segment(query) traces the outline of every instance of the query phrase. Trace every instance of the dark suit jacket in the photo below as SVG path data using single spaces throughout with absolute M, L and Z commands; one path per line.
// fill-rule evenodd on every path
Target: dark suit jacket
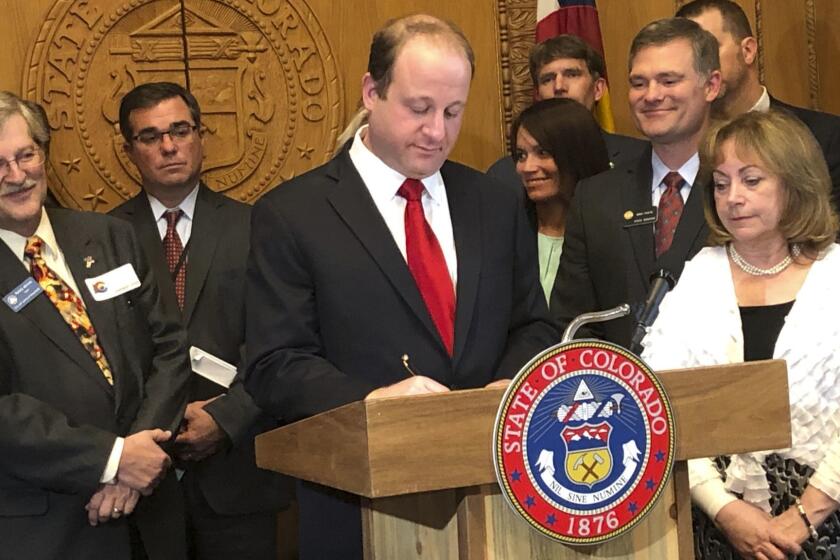
M 811 110 L 790 105 L 771 97 L 771 108 L 788 111 L 801 120 L 811 131 L 822 149 L 832 179 L 832 199 L 836 208 L 840 210 L 840 116 Z
M 652 180 L 651 151 L 650 147 L 635 162 L 586 179 L 578 185 L 567 222 L 565 240 L 550 305 L 551 312 L 561 333 L 574 318 L 583 313 L 608 309 L 628 302 L 637 312 L 649 289 L 651 275 L 662 266 L 678 275 L 685 261 L 694 256 L 704 245 L 708 236 L 708 230 L 704 219 L 702 202 L 704 179 L 702 169 L 692 187 L 670 249 L 657 260 L 655 256 L 653 224 L 625 227 L 624 213 L 628 210 L 636 211 L 651 208 L 651 184 Z M 577 338 L 590 337 L 608 340 L 627 347 L 633 333 L 634 321 L 633 316 L 587 326 L 578 331 Z
M 212 191 L 202 183 L 198 191 L 188 251 L 185 303 L 181 319 L 187 331 L 189 346 L 196 346 L 238 367 L 241 363 L 245 332 L 244 315 L 245 268 L 249 245 L 251 207 Z M 257 468 L 254 456 L 254 435 L 277 426 L 276 422 L 260 411 L 243 387 L 241 368 L 227 393 L 205 407 L 229 437 L 233 445 L 200 462 L 188 466 L 197 476 L 205 498 L 212 509 L 220 514 L 241 514 L 281 509 L 287 499 L 280 476 Z M 111 214 L 131 223 L 148 258 L 167 306 L 178 313 L 175 292 L 159 233 L 147 196 L 143 192 L 113 210 Z M 224 394 L 224 388 L 194 373 L 190 379 L 189 401 L 204 400 Z
M 557 335 L 547 319 L 545 300 L 538 283 L 535 247 L 515 193 L 467 167 L 447 161 L 441 170 L 446 187 L 458 260 L 454 354 L 451 358 L 441 341 L 405 261 L 346 150 L 330 162 L 271 191 L 258 202 L 253 210 L 251 254 L 248 267 L 247 321 L 248 389 L 263 409 L 293 421 L 363 398 L 372 390 L 407 378 L 399 357 L 407 353 L 414 369 L 454 389 L 481 387 L 495 378 L 511 378 L 533 355 L 557 341 Z M 347 516 L 325 517 L 337 503 L 325 500 L 319 514 L 308 515 L 307 497 L 300 495 L 303 557 L 314 554 L 306 537 L 307 527 L 320 531 L 329 526 L 329 548 L 324 557 L 345 558 L 357 556 L 361 547 L 359 509 L 349 508 Z
M 43 292 L 17 313 L 0 303 L 0 543 L 0 559 L 108 558 L 128 560 L 128 529 L 124 518 L 94 528 L 89 527 L 84 506 L 96 490 L 116 437 L 154 428 L 177 430 L 186 401 L 189 366 L 184 353 L 185 337 L 174 318 L 164 313 L 154 278 L 129 225 L 99 214 L 50 209 L 48 216 L 114 375 L 114 386 L 108 385 L 99 369 Z M 183 520 L 169 515 L 182 512 L 165 491 L 178 489 L 163 483 L 151 498 L 143 498 L 135 516 L 152 558 L 178 558 L 178 548 L 184 539 Z M 100 275 L 126 263 L 131 263 L 142 283 L 141 287 L 106 301 L 94 302 L 83 280 Z M 0 243 L 0 293 L 6 294 L 30 276 L 28 270 L 4 243 Z M 83 263 L 88 255 L 95 261 L 89 269 Z
M 622 166 L 629 162 L 634 161 L 643 153 L 648 142 L 635 138 L 601 131 L 603 136 L 610 159 L 610 163 L 614 167 Z M 514 188 L 521 190 L 523 189 L 522 181 L 516 172 L 515 163 L 509 155 L 498 160 L 487 169 L 487 174 L 503 184 L 509 185 Z

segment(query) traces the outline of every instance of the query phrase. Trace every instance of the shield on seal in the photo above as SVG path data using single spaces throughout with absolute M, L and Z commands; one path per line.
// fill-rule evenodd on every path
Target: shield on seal
M 609 438 L 613 428 L 605 421 L 595 425 L 588 423 L 573 427 L 567 426 L 561 431 L 561 436 L 566 447 L 565 471 L 567 476 L 571 481 L 590 487 L 609 476 L 613 466 L 613 459 L 609 447 Z

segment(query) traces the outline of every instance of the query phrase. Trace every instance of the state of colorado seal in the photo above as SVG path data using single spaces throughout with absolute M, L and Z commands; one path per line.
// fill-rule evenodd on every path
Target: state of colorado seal
M 671 407 L 662 387 L 650 369 L 637 357 L 621 347 L 605 342 L 582 341 L 557 345 L 536 357 L 514 378 L 502 401 L 494 430 L 494 460 L 499 484 L 506 499 L 516 512 L 538 531 L 562 543 L 573 545 L 597 544 L 618 536 L 634 527 L 651 509 L 667 483 L 674 459 L 675 437 Z

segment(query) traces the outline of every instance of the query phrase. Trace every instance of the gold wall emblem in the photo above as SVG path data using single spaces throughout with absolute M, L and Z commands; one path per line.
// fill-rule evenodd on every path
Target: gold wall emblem
M 23 90 L 26 97 L 42 104 L 48 112 L 52 133 L 50 187 L 65 206 L 105 212 L 139 191 L 139 174 L 123 153 L 118 121 L 119 102 L 124 94 L 140 83 L 167 80 L 188 86 L 202 107 L 205 148 L 203 178 L 210 188 L 242 201 L 252 201 L 271 188 L 328 160 L 343 122 L 340 76 L 332 49 L 318 20 L 303 0 L 196 0 L 185 4 L 162 0 L 58 0 L 49 12 L 29 55 Z

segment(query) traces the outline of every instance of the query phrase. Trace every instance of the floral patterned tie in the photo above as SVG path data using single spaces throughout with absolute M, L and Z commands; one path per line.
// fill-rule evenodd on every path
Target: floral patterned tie
M 102 349 L 98 342 L 97 335 L 80 297 L 53 271 L 48 267 L 43 257 L 42 252 L 44 242 L 39 236 L 33 236 L 28 239 L 24 252 L 25 258 L 29 261 L 31 273 L 34 278 L 42 288 L 80 342 L 99 367 L 108 383 L 113 386 L 113 377 L 110 367 Z

